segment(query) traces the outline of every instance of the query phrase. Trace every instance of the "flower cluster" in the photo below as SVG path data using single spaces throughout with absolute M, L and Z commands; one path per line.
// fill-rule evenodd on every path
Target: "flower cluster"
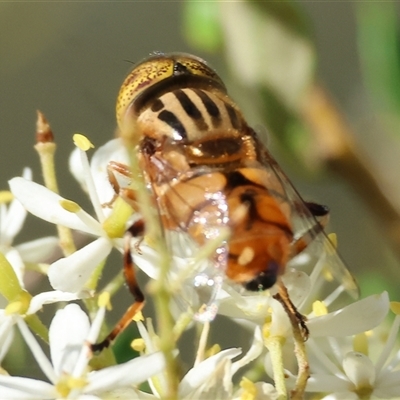
M 91 146 L 85 137 L 75 136 L 76 147 L 70 159 L 70 169 L 90 198 L 95 216 L 85 211 L 76 203 L 33 181 L 27 169 L 22 176 L 10 180 L 10 192 L 2 192 L 0 199 L 0 293 L 8 302 L 0 312 L 0 399 L 18 399 L 238 399 L 242 400 L 298 398 L 349 399 L 400 398 L 400 352 L 396 346 L 400 322 L 400 305 L 389 301 L 387 293 L 377 294 L 343 306 L 337 305 L 347 286 L 340 284 L 340 279 L 351 279 L 341 270 L 336 281 L 327 269 L 333 248 L 329 241 L 319 243 L 320 247 L 328 245 L 327 256 L 318 256 L 310 273 L 300 268 L 304 261 L 300 256 L 296 265 L 290 265 L 281 280 L 295 309 L 306 317 L 308 337 L 304 342 L 274 290 L 258 293 L 245 292 L 212 271 L 210 256 L 223 249 L 225 231 L 203 248 L 194 244 L 183 234 L 170 233 L 165 239 L 168 243 L 167 275 L 163 275 L 160 267 L 167 255 L 157 247 L 157 240 L 149 235 L 139 241 L 124 238 L 124 230 L 138 219 L 131 206 L 128 192 L 116 198 L 114 186 L 124 187 L 133 178 L 123 172 L 115 178 L 120 182 L 112 187 L 107 169 L 110 160 L 120 166 L 129 164 L 129 157 L 120 139 L 114 139 L 98 149 L 88 162 L 87 153 Z M 128 252 L 133 255 L 134 266 L 150 278 L 145 288 L 146 297 L 154 300 L 158 325 L 154 328 L 151 317 L 142 322 L 139 308 L 134 313 L 139 335 L 132 343 L 139 356 L 117 365 L 113 356 L 95 355 L 93 345 L 102 339 L 101 329 L 109 306 L 109 298 L 121 287 L 124 280 L 121 272 L 99 291 L 97 284 L 109 254 L 114 250 L 121 253 Z M 13 245 L 14 238 L 22 226 L 27 212 L 60 227 L 85 233 L 93 239 L 88 244 L 75 251 L 74 245 L 63 247 L 64 256 L 49 265 L 44 262 L 57 246 L 59 239 L 55 237 L 38 239 L 19 245 Z M 6 369 L 6 360 L 17 328 L 44 375 L 44 380 L 12 375 Z M 215 324 L 210 321 L 216 316 L 222 315 L 236 322 L 238 331 L 247 333 L 247 351 L 221 343 L 209 347 L 209 332 Z M 25 288 L 24 277 L 26 268 L 33 268 L 47 276 L 53 290 L 33 295 Z M 38 313 L 50 303 L 61 303 L 48 327 L 42 323 Z M 202 328 L 196 346 L 182 345 L 185 331 L 194 325 Z M 320 279 L 331 282 L 334 289 L 326 295 L 321 289 Z M 395 315 L 390 327 L 386 326 L 390 309 Z M 223 332 L 229 341 L 235 340 L 235 333 Z M 48 342 L 50 359 L 41 347 Z M 192 366 L 179 362 L 191 358 Z

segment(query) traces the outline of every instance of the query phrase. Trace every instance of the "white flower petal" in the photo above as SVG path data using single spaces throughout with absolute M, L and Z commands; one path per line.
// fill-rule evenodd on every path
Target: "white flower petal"
M 111 400 L 109 399 L 122 400 L 156 400 L 159 398 L 149 393 L 145 393 L 133 388 L 120 388 L 114 390 L 101 393 L 101 398 Z
M 347 376 L 357 389 L 368 386 L 368 387 L 372 387 L 375 379 L 375 369 L 373 364 L 371 360 L 365 355 L 361 353 L 357 352 L 350 352 L 345 355 L 343 362 L 343 368 Z
M 65 302 L 79 299 L 87 296 L 82 296 L 84 294 L 78 295 L 74 293 L 58 291 L 52 291 L 44 292 L 40 293 L 32 298 L 27 312 L 28 315 L 33 314 L 42 309 L 43 305 L 48 304 L 52 304 L 52 303 L 65 301 Z
M 271 303 L 271 317 L 272 319 L 269 330 L 269 335 L 274 337 L 278 337 L 285 338 L 292 336 L 292 329 L 289 318 L 285 310 L 280 302 L 274 299 Z
M 105 145 L 98 148 L 98 149 L 94 154 L 91 160 L 90 166 L 95 186 L 101 202 L 104 203 L 109 202 L 113 197 L 115 193 L 110 184 L 107 171 L 107 166 L 110 161 L 116 161 L 129 166 L 129 158 L 127 151 L 120 138 L 119 138 L 108 141 Z
M 60 205 L 60 201 L 64 201 L 65 199 L 41 185 L 24 179 L 19 177 L 10 180 L 9 182 L 11 191 L 14 195 L 30 213 L 46 221 L 92 234 L 98 234 L 101 229 L 100 224 L 96 221 L 99 228 L 96 230 L 81 221 L 81 220 L 77 215 L 66 210 Z
M 388 387 L 397 387 L 399 395 L 400 397 L 400 370 L 391 370 L 390 373 L 387 369 L 383 369 L 380 373 L 376 380 L 375 386 Z
M 127 386 L 140 384 L 148 379 L 152 376 L 161 372 L 165 367 L 165 360 L 163 354 L 160 352 L 150 354 L 136 358 L 125 363 L 91 372 L 88 377 L 89 383 L 85 389 L 85 393 L 99 393 Z
M 384 372 L 375 383 L 374 395 L 378 397 L 383 399 L 396 398 L 400 398 L 400 370 L 392 371 L 391 372 L 385 371 Z
M 248 364 L 255 359 L 260 355 L 262 351 L 264 346 L 263 339 L 260 327 L 258 325 L 254 332 L 254 339 L 251 347 L 246 354 L 246 355 L 239 360 L 233 363 L 232 368 L 232 375 L 234 375 L 239 369 Z
M 309 276 L 305 273 L 301 271 L 292 268 L 285 272 L 286 273 L 282 276 L 282 280 L 286 287 L 290 295 L 290 298 L 293 304 L 299 305 L 304 298 L 310 293 L 311 281 Z
M 386 315 L 389 309 L 389 299 L 386 291 L 379 295 L 373 295 L 349 305 L 340 310 L 318 317 L 310 319 L 307 323 L 311 337 L 332 336 L 349 336 L 372 329 L 382 322 Z
M 44 262 L 47 258 L 53 254 L 55 250 L 59 245 L 59 238 L 53 236 L 49 236 L 34 240 L 21 244 L 15 246 L 15 248 L 20 254 L 23 261 L 33 263 Z
M 224 359 L 228 359 L 230 360 L 242 353 L 240 349 L 231 348 L 231 349 L 224 350 L 213 356 L 203 361 L 198 365 L 190 370 L 183 378 L 179 386 L 179 396 L 184 397 L 195 389 L 204 384 L 211 376 L 215 370 L 218 364 Z
M 77 304 L 69 304 L 63 309 L 57 311 L 51 323 L 49 330 L 50 353 L 55 372 L 59 377 L 63 373 L 72 373 L 85 340 L 90 328 L 90 323 L 87 316 Z
M 77 181 L 81 186 L 81 187 L 87 194 L 88 188 L 87 190 L 86 183 L 84 178 L 83 167 L 81 162 L 81 158 L 80 154 L 81 150 L 77 147 L 75 147 L 73 151 L 71 153 L 69 159 L 69 169 L 72 174 Z
M 11 244 L 15 236 L 19 233 L 26 218 L 27 212 L 23 206 L 19 201 L 15 199 L 10 204 L 7 211 L 5 219 L 1 224 L 2 237 L 1 238 L 2 242 L 8 242 L 8 244 Z
M 94 270 L 107 256 L 111 252 L 112 246 L 111 242 L 107 239 L 101 237 L 67 257 L 60 259 L 51 265 L 48 272 L 48 276 L 51 284 L 54 289 L 75 293 L 80 292 Z
M 358 395 L 352 392 L 337 392 L 335 393 L 329 394 L 329 395 L 322 398 L 321 400 L 358 400 L 360 399 Z
M 7 353 L 10 346 L 14 337 L 14 320 L 13 316 L 5 315 L 4 310 L 0 310 L 0 364 Z
M 262 324 L 266 317 L 270 314 L 269 309 L 273 299 L 268 293 L 264 292 L 253 295 L 242 295 L 234 288 L 230 287 L 229 283 L 225 282 L 223 284 L 223 290 L 220 291 L 220 298 L 222 297 L 219 303 L 218 309 L 218 313 L 228 317 L 249 320 L 255 323 Z
M 157 279 L 159 274 L 159 270 L 157 266 L 160 264 L 160 258 L 155 250 L 146 245 L 141 245 L 140 250 L 141 254 L 139 254 L 135 251 L 132 253 L 135 265 L 148 275 L 151 279 Z
M 196 388 L 190 393 L 185 396 L 185 399 L 191 399 L 195 400 L 200 399 L 210 399 L 227 400 L 231 400 L 232 396 L 232 388 L 231 371 L 230 373 L 231 366 L 231 362 L 228 358 L 223 358 L 216 366 L 209 378 L 203 384 Z
M 307 382 L 307 392 L 342 392 L 351 391 L 353 388 L 353 386 L 348 380 L 340 378 L 331 374 L 317 373 L 311 375 Z
M 0 375 L 0 391 L 1 399 L 14 400 L 44 400 L 57 398 L 57 394 L 54 386 L 46 382 L 28 378 Z

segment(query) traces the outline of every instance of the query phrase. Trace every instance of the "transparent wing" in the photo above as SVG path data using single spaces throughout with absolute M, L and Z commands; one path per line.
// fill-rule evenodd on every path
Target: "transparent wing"
M 328 237 L 323 229 L 315 230 L 315 235 L 310 235 L 306 248 L 289 262 L 288 267 L 294 267 L 302 270 L 306 272 L 310 275 L 313 282 L 313 290 L 320 292 L 328 293 L 324 303 L 332 303 L 345 294 L 349 295 L 353 299 L 359 298 L 359 289 L 355 280 L 337 251 L 332 236 Z M 314 227 L 320 224 L 300 195 L 276 161 L 266 148 L 261 143 L 259 144 L 264 150 L 264 159 L 265 167 L 268 168 L 279 182 L 287 202 L 291 205 L 291 218 L 294 230 L 295 239 L 303 236 L 307 232 L 313 231 Z M 311 298 L 314 296 L 307 296 Z

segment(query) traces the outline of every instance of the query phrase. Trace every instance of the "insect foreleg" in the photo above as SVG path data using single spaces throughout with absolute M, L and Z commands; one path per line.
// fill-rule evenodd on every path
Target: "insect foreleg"
M 134 316 L 144 307 L 145 299 L 136 278 L 135 266 L 133 260 L 131 252 L 131 246 L 132 238 L 135 237 L 142 236 L 144 232 L 144 224 L 142 220 L 138 220 L 128 229 L 125 235 L 123 263 L 123 271 L 128 288 L 134 298 L 134 302 L 128 309 L 114 328 L 103 341 L 91 345 L 92 351 L 96 352 L 100 351 L 109 346 L 112 342 L 129 324 Z
M 103 207 L 112 207 L 112 206 L 118 197 L 122 197 L 135 211 L 138 211 L 138 208 L 136 204 L 136 198 L 135 194 L 133 190 L 126 187 L 121 187 L 118 181 L 116 174 L 120 175 L 131 180 L 132 176 L 131 172 L 128 166 L 124 164 L 114 161 L 110 161 L 107 166 L 107 174 L 109 182 L 113 188 L 114 194 L 113 198 L 107 203 L 102 203 Z

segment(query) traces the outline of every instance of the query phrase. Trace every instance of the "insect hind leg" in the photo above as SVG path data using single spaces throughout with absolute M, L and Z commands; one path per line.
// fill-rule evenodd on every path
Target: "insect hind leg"
M 128 229 L 125 235 L 124 240 L 123 271 L 128 288 L 134 298 L 134 303 L 130 306 L 112 331 L 107 335 L 105 339 L 98 343 L 91 344 L 91 350 L 94 352 L 99 352 L 110 345 L 114 340 L 130 323 L 135 315 L 143 309 L 145 302 L 145 298 L 137 282 L 135 268 L 131 252 L 131 246 L 132 238 L 135 237 L 142 236 L 144 232 L 144 224 L 143 220 L 138 220 Z
M 273 298 L 280 302 L 289 318 L 292 324 L 293 325 L 297 325 L 300 329 L 304 342 L 308 339 L 309 334 L 309 330 L 306 324 L 307 318 L 299 312 L 295 306 L 292 302 L 290 298 L 286 288 L 281 281 L 278 285 L 278 293 L 273 296 Z

